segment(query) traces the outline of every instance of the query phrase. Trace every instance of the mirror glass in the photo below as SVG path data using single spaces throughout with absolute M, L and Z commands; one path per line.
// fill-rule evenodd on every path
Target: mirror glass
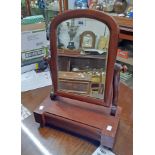
M 57 28 L 57 49 L 58 55 L 57 59 L 58 63 L 58 91 L 62 91 L 70 93 L 102 99 L 104 98 L 104 94 L 105 84 L 107 57 L 108 53 L 108 49 L 110 34 L 109 28 L 105 24 L 94 19 L 84 18 L 74 18 L 69 20 L 63 21 Z

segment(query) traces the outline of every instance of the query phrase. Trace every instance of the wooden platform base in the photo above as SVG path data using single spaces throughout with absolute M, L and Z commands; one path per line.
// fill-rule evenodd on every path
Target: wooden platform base
M 84 136 L 92 139 L 100 141 L 101 145 L 105 146 L 112 149 L 113 147 L 120 116 L 120 111 L 122 110 L 118 107 L 117 111 L 116 116 L 110 116 L 110 109 L 96 105 L 91 105 L 87 103 L 66 98 L 60 97 L 55 101 L 51 101 L 50 97 L 47 97 L 42 103 L 34 112 L 35 121 L 39 123 L 43 127 L 46 125 L 50 125 L 65 129 L 65 130 L 73 132 Z

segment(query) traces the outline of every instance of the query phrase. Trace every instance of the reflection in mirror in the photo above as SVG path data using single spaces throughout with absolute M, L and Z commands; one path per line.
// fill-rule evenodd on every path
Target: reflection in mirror
M 109 41 L 109 28 L 103 23 L 93 19 L 85 18 L 76 18 L 67 20 L 58 25 L 57 31 L 57 35 L 58 66 L 58 91 L 60 90 L 65 92 L 92 97 L 95 98 L 103 99 L 104 97 L 105 81 L 106 69 L 107 57 Z

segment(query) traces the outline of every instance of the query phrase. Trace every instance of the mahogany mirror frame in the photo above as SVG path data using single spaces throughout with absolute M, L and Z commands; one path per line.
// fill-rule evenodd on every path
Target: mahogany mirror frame
M 100 11 L 94 10 L 90 10 L 86 9 L 82 10 L 81 9 L 79 10 L 73 10 L 65 11 L 64 13 L 60 14 L 53 19 L 51 23 L 50 30 L 50 47 L 51 57 L 49 61 L 49 64 L 52 75 L 53 87 L 53 92 L 55 96 L 60 96 L 68 98 L 86 102 L 94 104 L 101 105 L 106 107 L 110 107 L 112 103 L 112 86 L 114 70 L 114 66 L 117 54 L 117 50 L 119 33 L 119 27 L 114 18 Z M 104 98 L 102 99 L 98 99 L 90 97 L 82 96 L 76 94 L 64 92 L 65 91 L 58 90 L 58 61 L 57 38 L 57 26 L 61 23 L 66 20 L 72 19 L 73 18 L 88 18 L 92 19 L 97 20 L 105 24 L 106 24 L 109 29 L 110 33 L 109 43 L 108 52 L 107 63 L 106 72 L 105 87 Z

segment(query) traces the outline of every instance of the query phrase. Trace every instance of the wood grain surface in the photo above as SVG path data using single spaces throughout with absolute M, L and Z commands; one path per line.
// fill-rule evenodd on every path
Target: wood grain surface
M 51 24 L 50 31 L 50 35 L 52 39 L 50 40 L 50 44 L 51 58 L 49 62 L 50 69 L 53 76 L 52 77 L 53 84 L 54 90 L 54 95 L 59 96 L 61 96 L 82 101 L 88 102 L 94 104 L 100 104 L 104 106 L 109 107 L 111 106 L 111 87 L 113 79 L 114 66 L 116 58 L 118 45 L 119 35 L 119 26 L 116 22 L 113 17 L 110 16 L 105 13 L 98 11 L 94 10 L 78 9 L 77 10 L 73 10 L 65 11 L 64 13 L 57 16 L 53 19 Z M 58 54 L 57 47 L 57 28 L 59 24 L 67 20 L 71 19 L 73 18 L 87 18 L 94 19 L 103 23 L 109 28 L 110 32 L 109 44 L 108 53 L 107 64 L 106 75 L 106 79 L 104 96 L 104 100 L 102 99 L 96 99 L 78 95 L 76 94 L 67 93 L 59 91 L 57 87 L 58 81 L 58 73 L 57 68 L 58 64 L 57 59 Z
M 23 123 L 36 138 L 42 145 L 43 143 L 45 147 L 51 154 L 52 155 L 91 155 L 95 150 L 98 146 L 99 144 L 98 142 L 65 132 L 54 128 L 44 127 L 46 128 L 39 128 L 39 124 L 35 122 L 33 116 L 28 117 L 30 118 L 25 119 Z M 133 153 L 133 134 L 132 130 L 133 124 L 133 112 L 132 97 L 133 99 L 132 89 L 121 83 L 120 88 L 120 93 L 118 105 L 122 107 L 122 110 L 121 117 L 116 138 L 116 142 L 114 146 L 114 152 L 118 155 L 132 155 Z M 21 97 L 22 103 L 25 107 L 27 107 L 32 113 L 36 107 L 43 101 L 50 92 L 51 88 L 49 85 L 48 87 L 46 87 L 22 93 Z M 22 137 L 21 143 L 22 141 L 21 150 L 21 155 L 44 155 L 29 137 L 26 132 L 22 131 L 21 133 Z
M 38 146 L 36 145 L 36 141 L 31 140 L 31 139 L 27 133 L 23 129 L 22 132 L 22 148 L 21 155 L 47 155 L 44 153 L 49 152 L 49 155 L 91 155 L 92 153 L 96 148 L 98 146 L 97 143 L 89 141 L 90 140 L 80 138 L 77 136 L 69 134 L 60 130 L 55 130 L 57 129 L 47 127 L 45 128 L 39 128 L 39 124 L 38 124 L 34 121 L 33 114 L 23 121 L 24 126 L 30 130 L 30 131 L 37 139 L 40 143 L 44 149 L 40 150 Z M 46 152 L 44 151 L 45 149 L 46 151 Z

